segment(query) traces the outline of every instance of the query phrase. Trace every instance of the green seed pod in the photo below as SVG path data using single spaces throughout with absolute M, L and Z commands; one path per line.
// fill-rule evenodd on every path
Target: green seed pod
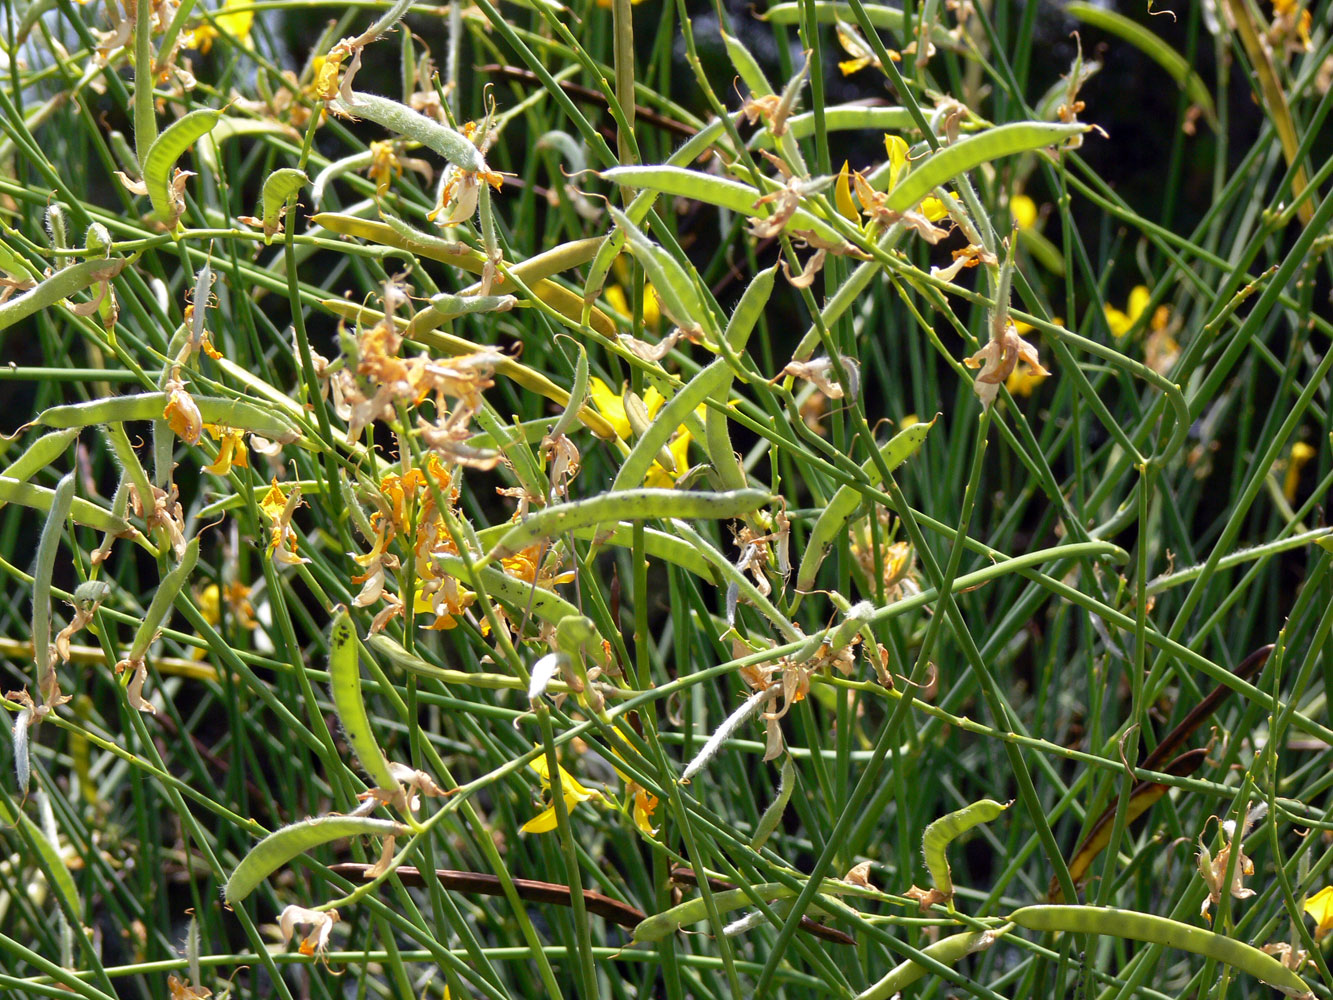
M 854 513 L 862 500 L 861 493 L 851 486 L 845 485 L 838 489 L 817 520 L 810 533 L 797 575 L 796 590 L 807 591 L 813 588 L 818 570 L 829 550 L 843 531 L 846 522 Z M 880 448 L 880 458 L 890 473 L 919 449 L 935 422 L 933 418 L 930 422 L 913 424 L 894 436 Z M 862 470 L 873 487 L 880 487 L 882 480 L 879 466 L 872 458 L 862 464 Z
M 886 207 L 891 211 L 903 213 L 913 208 L 936 188 L 949 182 L 959 175 L 993 160 L 1054 145 L 1091 130 L 1091 125 L 1032 122 L 1015 122 L 965 137 L 913 164 L 911 172 L 888 193 Z
M 757 510 L 773 498 L 764 490 L 750 489 L 719 493 L 644 488 L 619 491 L 590 498 L 551 506 L 535 512 L 505 532 L 487 558 L 488 562 L 513 554 L 538 541 L 582 528 L 614 524 L 620 521 L 659 518 L 682 518 L 730 519 Z
M 0 331 L 101 281 L 108 281 L 120 272 L 127 262 L 122 259 L 94 259 L 70 265 L 58 271 L 25 293 L 0 304 Z
M 281 219 L 287 208 L 289 201 L 297 195 L 309 182 L 307 175 L 301 170 L 294 168 L 284 168 L 273 172 L 265 181 L 262 190 L 262 222 L 266 245 L 270 244 L 281 224 Z
M 171 187 L 172 181 L 171 174 L 181 156 L 201 137 L 208 134 L 221 118 L 221 112 L 211 109 L 198 109 L 185 115 L 160 133 L 149 147 L 143 162 L 142 176 L 157 220 L 173 226 L 179 216 Z
M 329 673 L 333 704 L 347 742 L 366 773 L 376 787 L 388 790 L 398 787 L 385 756 L 376 741 L 365 706 L 359 664 L 359 645 L 352 620 L 346 610 L 340 610 L 334 618 L 330 635 Z
M 392 132 L 420 142 L 463 170 L 475 173 L 486 169 L 485 161 L 479 149 L 464 135 L 411 109 L 400 103 L 381 96 L 355 91 L 351 105 L 339 101 L 339 106 L 354 116 L 370 120 Z
M 676 472 L 674 458 L 670 454 L 668 445 L 671 438 L 694 410 L 723 386 L 730 383 L 733 375 L 725 360 L 718 359 L 703 369 L 673 396 L 661 409 L 652 423 L 644 430 L 622 465 L 612 485 L 612 491 L 624 490 L 641 484 L 651 468 L 655 458 L 663 466 Z M 669 461 L 661 460 L 664 451 Z
M 968 955 L 988 947 L 994 937 L 990 932 L 968 931 L 945 938 L 922 949 L 923 954 L 945 966 L 952 966 Z M 858 995 L 854 1000 L 887 1000 L 925 976 L 928 970 L 923 966 L 909 959 L 897 966 L 880 980 Z
M 947 857 L 947 849 L 952 840 L 976 826 L 993 820 L 1010 806 L 987 798 L 941 817 L 927 826 L 923 836 L 923 854 L 935 888 L 950 902 L 953 896 L 953 885 Z
M 1314 998 L 1308 985 L 1296 974 L 1270 955 L 1239 940 L 1163 917 L 1110 907 L 1067 905 L 1035 905 L 1018 910 L 1009 917 L 1014 924 L 1034 931 L 1100 934 L 1161 945 L 1193 953 L 1229 965 L 1277 988 L 1292 998 Z
M 222 889 L 225 904 L 233 905 L 248 896 L 265 878 L 300 854 L 331 841 L 358 836 L 397 836 L 407 832 L 407 827 L 392 821 L 367 817 L 330 815 L 305 820 L 275 831 L 256 844 L 238 865 Z
M 25 481 L 30 479 L 64 453 L 78 435 L 78 427 L 49 432 L 41 436 L 36 440 L 13 462 L 0 473 L 10 479 Z

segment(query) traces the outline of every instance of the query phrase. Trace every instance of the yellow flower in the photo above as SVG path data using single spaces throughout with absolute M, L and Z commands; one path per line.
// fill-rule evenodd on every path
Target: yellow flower
M 255 12 L 251 9 L 217 14 L 213 17 L 217 27 L 207 22 L 202 23 L 184 35 L 182 42 L 183 47 L 197 50 L 205 55 L 210 51 L 214 40 L 222 36 L 223 31 L 244 45 L 249 46 L 249 39 Z M 238 7 L 247 7 L 251 5 L 251 0 L 226 0 L 223 6 L 223 11 Z
M 1326 886 L 1307 900 L 1304 906 L 1304 912 L 1314 917 L 1316 922 L 1315 937 L 1316 942 L 1321 941 L 1333 928 L 1333 886 Z
M 203 428 L 203 421 L 197 406 L 177 376 L 173 374 L 166 386 L 168 400 L 163 413 L 163 417 L 172 431 L 185 442 L 192 445 L 197 443 Z
M 849 163 L 844 161 L 835 185 L 835 205 L 839 213 L 854 223 L 860 224 L 860 215 L 852 198 L 850 183 Z
M 1103 306 L 1109 328 L 1114 336 L 1123 336 L 1133 327 L 1146 308 L 1151 298 L 1151 292 L 1146 286 L 1138 285 L 1131 292 L 1124 312 L 1109 305 Z
M 675 468 L 674 472 L 663 467 L 659 462 L 654 462 L 645 479 L 645 485 L 651 488 L 673 488 L 677 477 L 688 468 L 688 450 L 692 438 L 688 430 L 683 425 L 669 443 L 668 448 L 674 461 Z
M 1034 201 L 1026 195 L 1020 194 L 1012 197 L 1010 201 L 1010 211 L 1014 221 L 1020 229 L 1031 229 L 1036 223 L 1038 216 L 1038 210 Z
M 1283 488 L 1284 495 L 1289 503 L 1294 503 L 1299 488 L 1302 469 L 1316 454 L 1316 450 L 1306 442 L 1296 442 L 1292 446 L 1288 460 Z
M 885 139 L 886 150 L 889 158 L 889 180 L 886 190 L 891 191 L 895 188 L 908 163 L 908 145 L 905 140 L 898 136 L 886 134 Z
M 633 434 L 625 409 L 623 397 L 617 394 L 600 378 L 592 377 L 590 384 L 590 394 L 595 406 L 611 425 L 620 439 L 627 441 Z M 666 401 L 656 389 L 650 387 L 644 394 L 643 401 L 651 419 Z
M 646 283 L 644 287 L 643 314 L 643 323 L 646 328 L 656 331 L 660 326 L 661 317 L 660 302 L 657 294 L 652 285 Z M 604 289 L 603 296 L 615 311 L 626 317 L 633 316 L 624 288 L 618 284 L 611 284 Z
M 578 803 L 601 797 L 600 793 L 587 789 L 563 768 L 559 766 L 559 779 L 566 810 L 571 812 Z M 520 827 L 522 833 L 538 833 L 549 832 L 557 827 L 556 809 L 554 803 Z M 544 753 L 532 761 L 530 765 L 538 774 L 544 789 L 550 789 L 550 777 L 547 757 Z
M 267 554 L 276 562 L 285 565 L 297 565 L 309 562 L 297 554 L 296 536 L 290 525 L 290 520 L 300 503 L 300 487 L 294 488 L 290 495 L 285 495 L 274 476 L 270 489 L 260 502 L 261 511 L 270 519 L 271 536 Z
M 204 427 L 214 439 L 220 441 L 218 457 L 212 464 L 204 467 L 202 471 L 225 477 L 233 467 L 249 468 L 248 454 L 242 438 L 242 432 L 236 429 L 205 423 Z

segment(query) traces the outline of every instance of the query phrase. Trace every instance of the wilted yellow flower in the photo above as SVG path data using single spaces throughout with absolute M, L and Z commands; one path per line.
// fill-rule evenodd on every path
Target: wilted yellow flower
M 566 810 L 571 812 L 578 803 L 601 798 L 600 793 L 586 788 L 563 768 L 559 766 L 559 779 Z M 521 827 L 522 833 L 541 833 L 557 829 L 556 807 L 552 804 Z M 534 759 L 530 765 L 538 774 L 544 789 L 549 789 L 551 784 L 547 756 L 543 754 Z
M 1304 906 L 1304 912 L 1314 917 L 1316 924 L 1314 935 L 1316 942 L 1321 941 L 1333 928 L 1333 886 L 1326 886 L 1307 900 Z
M 276 562 L 286 565 L 297 565 L 309 562 L 297 555 L 296 536 L 290 525 L 291 518 L 300 503 L 300 486 L 293 489 L 290 495 L 284 494 L 275 476 L 270 489 L 260 502 L 260 508 L 270 521 L 271 535 L 268 551 L 269 556 Z
M 248 455 L 242 436 L 242 432 L 234 428 L 204 423 L 204 428 L 214 440 L 220 441 L 218 457 L 212 464 L 204 467 L 202 471 L 225 477 L 233 467 L 249 468 Z
M 174 373 L 172 378 L 167 382 L 166 389 L 168 400 L 163 413 L 163 417 L 172 431 L 185 442 L 192 445 L 197 443 L 203 429 L 202 417 L 196 404 L 178 377 L 178 373 Z

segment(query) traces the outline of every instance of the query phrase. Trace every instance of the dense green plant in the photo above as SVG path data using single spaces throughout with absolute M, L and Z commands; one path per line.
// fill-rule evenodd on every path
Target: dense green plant
M 1329 486 L 1333 54 L 1329 0 L 1219 0 L 1176 10 L 921 0 L 893 6 L 809 0 L 751 8 L 542 0 L 436 8 L 396 3 L 4 0 L 0 50 L 0 342 L 8 436 L 0 444 L 0 649 L 10 741 L 1 753 L 0 988 L 23 996 L 847 996 L 1107 997 L 1333 994 L 1320 940 L 1332 926 L 1327 706 L 1333 690 L 1333 542 L 1320 523 Z

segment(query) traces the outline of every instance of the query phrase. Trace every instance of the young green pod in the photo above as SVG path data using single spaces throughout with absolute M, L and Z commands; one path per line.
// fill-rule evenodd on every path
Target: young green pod
M 666 449 L 672 436 L 695 409 L 732 379 L 733 375 L 725 360 L 718 359 L 703 369 L 674 395 L 661 409 L 625 459 L 612 485 L 612 491 L 621 491 L 641 484 L 662 451 Z
M 157 221 L 173 226 L 181 213 L 177 195 L 173 191 L 172 172 L 180 158 L 192 144 L 209 133 L 221 118 L 221 112 L 213 109 L 198 109 L 185 115 L 160 133 L 149 147 L 142 164 L 142 176 Z
M 640 520 L 657 518 L 706 519 L 729 519 L 757 510 L 772 499 L 765 490 L 749 489 L 718 493 L 645 488 L 620 491 L 543 508 L 512 527 L 503 535 L 487 557 L 488 562 L 511 555 L 538 541 L 582 528 L 614 524 L 623 520 Z
M 223 900 L 228 905 L 233 905 L 245 898 L 269 875 L 299 855 L 331 841 L 358 836 L 397 836 L 407 832 L 407 827 L 392 821 L 359 816 L 330 815 L 305 820 L 280 829 L 270 834 L 253 847 L 241 861 L 223 887 Z
M 778 794 L 765 810 L 760 819 L 750 843 L 751 850 L 759 851 L 767 840 L 776 829 L 795 789 L 797 776 L 794 763 L 790 753 L 783 756 Z
M 0 331 L 99 282 L 110 280 L 125 267 L 126 260 L 98 258 L 77 263 L 60 270 L 25 293 L 0 304 Z
M 54 490 L 0 475 L 0 505 L 12 502 L 44 512 L 50 512 L 54 502 Z M 69 509 L 69 516 L 76 522 L 102 531 L 118 534 L 128 531 L 130 526 L 124 518 L 81 498 L 74 497 Z
M 136 633 L 128 659 L 132 661 L 142 660 L 145 656 L 175 599 L 184 587 L 197 561 L 200 545 L 198 536 L 189 541 L 178 563 L 162 577 Z
M 399 787 L 390 770 L 388 761 L 375 739 L 366 708 L 361 683 L 359 660 L 359 644 L 351 617 L 345 609 L 340 609 L 333 620 L 330 637 L 329 672 L 333 704 L 347 742 L 366 773 L 376 787 L 389 790 Z
M 169 398 L 168 393 L 146 393 L 108 398 L 50 408 L 42 412 L 33 423 L 42 426 L 64 429 L 162 418 Z M 248 399 L 207 397 L 192 397 L 202 421 L 254 433 L 284 443 L 289 443 L 299 438 L 301 434 L 286 419 L 274 411 Z
M 691 199 L 722 207 L 746 216 L 754 215 L 761 193 L 751 186 L 732 180 L 674 166 L 654 165 L 617 167 L 600 172 L 599 176 L 613 183 Z M 792 214 L 789 228 L 795 230 L 811 230 L 822 239 L 841 244 L 843 238 L 827 222 L 801 207 Z
M 1009 804 L 985 799 L 943 816 L 927 826 L 923 836 L 923 855 L 934 885 L 945 901 L 951 901 L 954 893 L 950 868 L 947 858 L 947 848 L 954 839 L 978 825 L 992 821 L 1008 808 Z
M 989 946 L 996 936 L 991 932 L 968 931 L 942 939 L 920 950 L 924 955 L 946 966 L 952 966 L 965 957 Z M 887 1000 L 925 976 L 928 969 L 909 958 L 897 966 L 881 979 L 857 996 L 854 1000 Z
M 51 664 L 50 647 L 50 591 L 55 559 L 74 495 L 75 474 L 71 471 L 60 480 L 54 492 L 51 507 L 40 537 L 33 576 L 32 593 L 33 597 L 32 636 L 38 688 L 45 704 L 57 691 L 54 668 Z
M 16 480 L 26 481 L 45 468 L 63 454 L 78 435 L 77 427 L 49 432 L 39 437 L 16 459 L 0 472 L 5 477 Z
M 665 911 L 650 916 L 633 928 L 633 943 L 652 943 L 665 939 L 680 929 L 708 918 L 708 910 L 703 897 L 695 897 Z M 712 900 L 719 915 L 752 904 L 752 895 L 742 888 L 712 893 Z M 766 899 L 788 898 L 797 895 L 798 891 L 784 884 L 775 882 L 754 885 L 753 892 Z
M 846 484 L 839 488 L 821 513 L 810 533 L 797 575 L 796 590 L 808 591 L 813 587 L 818 570 L 829 550 L 843 531 L 844 525 L 856 510 L 862 499 L 858 490 Z M 893 437 L 879 449 L 881 462 L 891 472 L 920 448 L 936 420 L 911 425 Z M 882 482 L 880 464 L 869 458 L 861 467 L 872 487 L 879 487 Z
M 59 899 L 62 912 L 78 923 L 82 923 L 84 910 L 75 880 L 58 846 L 46 832 L 25 813 L 20 810 L 11 811 L 4 802 L 0 802 L 0 822 L 7 828 L 16 832 L 38 862 L 40 868 Z M 27 725 L 23 729 L 26 737 Z M 19 733 L 16 727 L 15 736 Z
M 282 168 L 271 173 L 263 184 L 261 196 L 261 218 L 266 245 L 271 244 L 273 237 L 278 230 L 289 203 L 310 181 L 304 171 L 294 168 Z
M 1295 998 L 1314 998 L 1309 986 L 1294 972 L 1270 955 L 1242 941 L 1160 916 L 1110 907 L 1067 905 L 1034 905 L 1017 910 L 1008 919 L 1018 926 L 1035 931 L 1101 934 L 1165 946 L 1199 955 L 1231 966 L 1277 988 L 1288 996 Z
M 887 195 L 885 205 L 890 211 L 902 213 L 912 209 L 936 188 L 949 182 L 958 176 L 983 164 L 1008 156 L 1054 145 L 1091 130 L 1091 125 L 1035 122 L 1014 122 L 962 138 L 913 164 L 911 171 Z
M 663 309 L 673 323 L 689 334 L 712 332 L 712 317 L 689 276 L 679 262 L 660 246 L 650 240 L 629 217 L 611 205 L 609 209 L 619 229 L 624 233 L 632 254 L 643 267 L 654 288 Z
M 486 166 L 482 153 L 466 136 L 397 102 L 381 96 L 355 91 L 351 103 L 337 102 L 340 109 L 354 116 L 372 121 L 390 131 L 420 142 L 463 170 L 474 173 L 485 170 Z

